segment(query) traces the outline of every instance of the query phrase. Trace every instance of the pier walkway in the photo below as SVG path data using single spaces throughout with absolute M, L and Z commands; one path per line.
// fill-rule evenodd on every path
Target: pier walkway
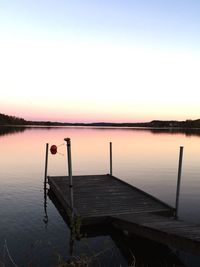
M 200 255 L 200 226 L 198 225 L 192 224 L 177 220 L 172 217 L 167 217 L 151 214 L 140 214 L 136 216 L 133 214 L 126 214 L 122 216 L 121 215 L 112 217 L 112 224 L 116 227 L 128 231 L 128 232 L 151 240 L 155 241 L 164 245 L 188 252 Z
M 126 183 L 111 175 L 87 175 L 83 176 L 73 176 L 73 210 L 75 216 L 80 216 L 84 225 L 106 220 L 108 217 L 127 214 L 156 213 L 164 214 L 169 216 L 174 214 L 174 209 L 168 205 L 164 203 L 152 196 Z M 70 208 L 71 204 L 69 185 L 69 178 L 61 176 L 62 177 L 48 177 L 48 182 L 51 189 L 66 210 Z
M 165 245 L 200 255 L 200 226 L 183 222 L 174 218 L 175 209 L 149 194 L 111 175 L 93 175 L 73 176 L 73 187 L 70 191 L 69 178 L 68 176 L 47 177 L 50 189 L 59 201 L 66 213 L 71 210 L 72 200 L 73 202 L 73 216 L 81 218 L 82 225 L 93 225 L 103 223 L 109 223 L 120 229 L 136 235 L 141 236 Z

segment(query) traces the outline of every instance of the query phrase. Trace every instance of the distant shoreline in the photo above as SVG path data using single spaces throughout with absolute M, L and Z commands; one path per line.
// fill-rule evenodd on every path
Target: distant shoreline
M 67 130 L 67 128 L 69 129 L 84 130 L 93 131 L 91 130 L 102 131 L 110 131 L 114 130 L 125 131 L 147 131 L 154 135 L 159 134 L 183 134 L 188 137 L 192 136 L 196 136 L 200 137 L 200 128 L 194 128 L 172 127 L 154 127 L 128 126 L 130 127 L 124 126 L 101 126 L 87 125 L 81 126 L 67 125 L 55 125 L 57 126 L 51 125 L 35 125 L 31 124 L 29 125 L 0 125 L 0 136 L 17 133 L 23 132 L 27 130 L 58 130 L 62 128 Z
M 0 113 L 0 126 L 9 126 L 40 127 L 64 127 L 68 126 L 75 127 L 107 127 L 105 128 L 112 127 L 125 127 L 129 128 L 133 127 L 146 128 L 154 129 L 152 128 L 165 129 L 200 129 L 200 119 L 194 120 L 177 121 L 173 120 L 164 121 L 160 120 L 154 120 L 150 122 L 124 123 L 102 122 L 84 123 L 80 122 L 72 123 L 67 122 L 63 123 L 62 122 L 42 121 L 28 121 L 22 118 L 20 118 L 3 114 Z
M 81 125 L 74 124 L 68 125 L 57 125 L 50 124 L 52 125 L 40 124 L 0 124 L 0 127 L 20 128 L 68 128 L 66 127 L 73 128 L 83 128 L 110 129 L 118 128 L 125 129 L 132 129 L 145 130 L 160 131 L 172 131 L 176 132 L 181 131 L 200 131 L 200 127 L 177 127 L 168 126 L 170 127 L 150 126 L 129 126 L 119 125 L 121 126 L 111 125 L 108 126 L 102 125 L 85 124 Z

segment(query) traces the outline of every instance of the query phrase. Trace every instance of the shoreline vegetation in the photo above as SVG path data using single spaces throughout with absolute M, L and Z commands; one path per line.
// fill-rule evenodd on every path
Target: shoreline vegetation
M 103 122 L 83 123 L 79 122 L 75 123 L 64 122 L 64 123 L 60 122 L 46 121 L 31 121 L 21 118 L 0 113 L 0 126 L 54 126 L 84 126 L 105 127 L 134 127 L 155 128 L 173 128 L 192 129 L 196 128 L 200 129 L 200 119 L 194 120 L 188 120 L 182 121 L 170 120 L 166 121 L 162 120 L 154 120 L 150 122 L 124 123 Z

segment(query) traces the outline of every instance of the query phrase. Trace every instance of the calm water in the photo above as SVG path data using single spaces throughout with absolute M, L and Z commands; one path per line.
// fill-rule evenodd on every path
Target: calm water
M 113 174 L 118 177 L 150 193 L 171 205 L 175 205 L 175 199 L 179 149 L 180 144 L 184 146 L 184 151 L 180 203 L 180 218 L 186 221 L 200 224 L 200 133 L 191 134 L 179 133 L 172 133 L 165 131 L 147 130 L 141 129 L 107 128 L 32 128 L 15 131 L 0 127 L 0 145 L 1 149 L 0 160 L 0 258 L 7 266 L 14 266 L 11 259 L 19 266 L 27 266 L 31 264 L 35 266 L 55 266 L 60 256 L 65 260 L 70 259 L 70 232 L 66 224 L 51 200 L 48 197 L 45 204 L 44 199 L 43 183 L 44 171 L 45 147 L 46 142 L 58 145 L 59 154 L 49 156 L 49 162 L 48 175 L 67 175 L 66 149 L 63 138 L 70 137 L 72 141 L 73 175 L 84 174 L 104 174 L 109 172 L 109 142 L 113 141 Z M 104 266 L 127 266 L 127 260 L 122 248 L 126 248 L 126 244 L 122 242 L 123 238 L 110 235 L 106 233 L 98 234 L 93 233 L 79 241 L 75 241 L 73 255 L 79 255 L 83 254 L 98 255 L 98 263 Z M 197 259 L 189 255 L 184 255 L 183 259 L 187 266 L 197 266 Z M 43 207 L 47 204 L 47 214 L 46 215 Z M 45 220 L 48 215 L 48 222 Z

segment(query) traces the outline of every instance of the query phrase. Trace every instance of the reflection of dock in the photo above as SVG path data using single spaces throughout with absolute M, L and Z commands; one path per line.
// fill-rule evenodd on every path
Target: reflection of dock
M 170 246 L 190 252 L 200 254 L 200 227 L 179 221 L 174 219 L 175 209 L 146 193 L 110 175 L 90 175 L 88 176 L 73 176 L 73 216 L 82 218 L 81 219 L 82 226 L 87 225 L 92 225 L 102 223 L 111 223 L 122 230 L 126 230 L 131 233 L 156 241 L 162 244 Z M 65 177 L 48 177 L 48 182 L 51 190 L 57 198 L 65 211 L 69 213 L 71 208 L 71 197 L 70 192 L 69 177 Z

